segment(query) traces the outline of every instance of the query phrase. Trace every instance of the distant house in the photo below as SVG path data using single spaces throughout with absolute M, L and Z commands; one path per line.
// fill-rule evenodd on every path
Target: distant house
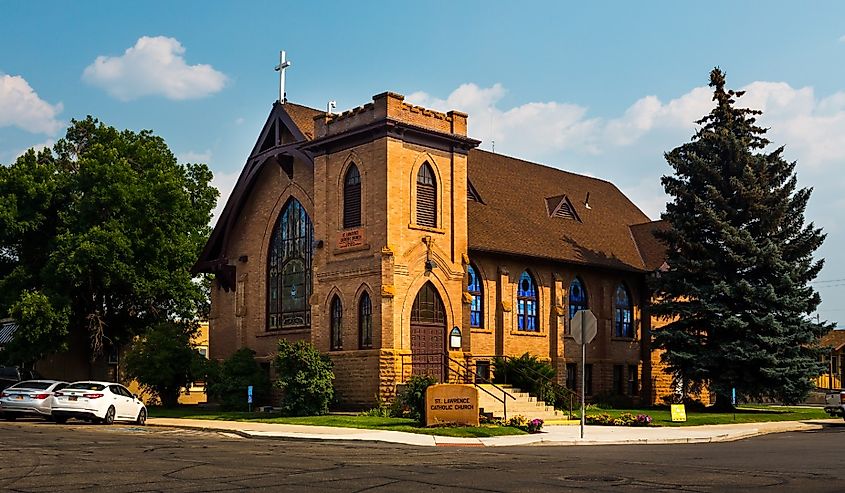
M 828 347 L 832 348 L 828 353 L 822 356 L 822 361 L 825 363 L 826 371 L 816 379 L 816 386 L 820 389 L 842 389 L 845 378 L 845 330 L 841 329 L 837 330 L 832 330 L 822 337 L 820 343 L 821 347 Z

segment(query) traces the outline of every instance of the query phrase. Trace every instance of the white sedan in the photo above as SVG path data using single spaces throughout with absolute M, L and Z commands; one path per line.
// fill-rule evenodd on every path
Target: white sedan
M 110 424 L 117 420 L 134 422 L 139 425 L 144 425 L 147 417 L 147 410 L 143 403 L 125 387 L 119 384 L 110 382 L 82 381 L 69 384 L 61 391 L 53 393 L 52 402 L 52 419 L 59 424 L 65 423 L 69 418 L 74 418 L 89 421 Z

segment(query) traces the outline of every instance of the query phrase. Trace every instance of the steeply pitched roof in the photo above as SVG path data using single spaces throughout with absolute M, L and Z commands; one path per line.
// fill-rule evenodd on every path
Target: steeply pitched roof
M 310 140 L 314 138 L 314 119 L 316 116 L 325 114 L 325 112 L 319 110 L 289 102 L 286 102 L 282 107 L 294 123 L 307 139 Z
M 840 350 L 845 344 L 845 330 L 832 330 L 820 338 L 820 346 L 831 346 L 836 350 Z
M 527 256 L 576 263 L 639 271 L 646 270 L 654 261 L 644 262 L 630 226 L 647 223 L 650 219 L 616 187 L 609 182 L 514 158 L 477 149 L 470 151 L 468 158 L 469 180 L 486 203 L 468 201 L 468 219 L 469 249 Z M 561 217 L 549 217 L 545 199 L 563 195 L 569 199 L 579 220 Z M 584 204 L 589 192 L 589 208 Z
M 659 269 L 665 262 L 666 255 L 665 254 L 666 248 L 663 242 L 657 239 L 653 233 L 657 231 L 667 230 L 670 227 L 668 222 L 661 220 L 639 224 L 631 225 L 630 229 L 642 258 L 646 270 L 651 271 Z

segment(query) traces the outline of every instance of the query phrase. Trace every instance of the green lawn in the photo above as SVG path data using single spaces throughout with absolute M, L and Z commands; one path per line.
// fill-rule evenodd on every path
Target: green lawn
M 457 437 L 487 437 L 526 434 L 518 428 L 487 425 L 483 425 L 479 427 L 446 427 L 428 428 L 419 426 L 413 419 L 334 414 L 319 416 L 295 417 L 282 417 L 277 414 L 265 413 L 229 412 L 190 407 L 182 407 L 174 409 L 167 409 L 152 407 L 148 409 L 150 418 L 185 418 L 209 420 L 244 421 L 289 424 L 342 427 L 364 429 L 400 431 L 420 434 Z
M 744 423 L 779 421 L 795 421 L 830 418 L 820 407 L 792 407 L 756 405 L 752 406 L 740 406 L 735 413 L 706 412 L 696 412 L 686 411 L 687 422 L 672 422 L 669 407 L 634 409 L 588 409 L 586 413 L 588 416 L 603 413 L 615 417 L 623 413 L 640 414 L 647 414 L 652 417 L 654 426 L 685 426 Z

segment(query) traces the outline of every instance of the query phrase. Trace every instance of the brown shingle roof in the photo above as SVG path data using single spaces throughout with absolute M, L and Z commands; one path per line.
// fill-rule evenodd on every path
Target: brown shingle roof
M 666 255 L 666 249 L 665 244 L 656 238 L 653 233 L 658 230 L 663 231 L 670 227 L 668 222 L 661 220 L 646 223 L 631 225 L 630 229 L 642 258 L 646 270 L 653 271 L 658 269 L 665 263 Z
M 306 137 L 309 141 L 314 138 L 314 117 L 325 114 L 325 112 L 319 110 L 289 102 L 287 102 L 282 106 L 298 128 Z
M 837 350 L 841 349 L 845 343 L 845 330 L 832 330 L 823 336 L 820 340 L 820 345 L 824 347 L 825 346 L 830 346 Z
M 649 218 L 612 184 L 606 181 L 572 173 L 510 157 L 476 149 L 471 151 L 468 158 L 469 178 L 485 204 L 468 200 L 468 219 L 469 249 L 504 253 L 631 270 L 647 270 L 629 226 L 648 222 Z M 580 220 L 548 216 L 546 198 L 566 195 Z M 589 209 L 584 205 L 586 194 L 590 192 Z

